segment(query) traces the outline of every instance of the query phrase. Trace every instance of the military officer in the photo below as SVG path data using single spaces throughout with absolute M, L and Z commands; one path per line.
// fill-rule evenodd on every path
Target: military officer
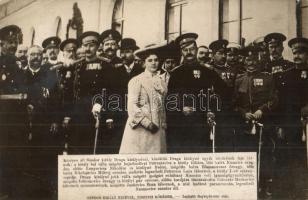
M 236 56 L 237 48 L 232 45 L 227 48 L 229 44 L 228 40 L 221 39 L 212 42 L 209 47 L 213 52 L 213 56 L 211 66 L 212 64 L 212 68 L 218 75 L 226 84 L 227 88 L 225 92 L 226 101 L 224 104 L 224 112 L 225 116 L 219 116 L 225 119 L 224 120 L 223 126 L 220 126 L 218 131 L 223 135 L 217 138 L 217 144 L 219 148 L 223 151 L 233 151 L 234 143 L 232 138 L 234 134 L 233 125 L 234 127 L 233 118 L 234 114 L 232 110 L 232 106 L 231 102 L 232 95 L 234 88 L 234 84 L 238 69 L 234 67 L 235 63 L 234 61 Z M 228 64 L 226 64 L 226 59 L 228 56 Z M 229 54 L 227 57 L 227 53 Z
M 264 36 L 256 38 L 253 42 L 253 44 L 258 50 L 258 54 L 259 64 L 262 69 L 262 71 L 266 71 L 266 66 L 269 61 L 269 50 L 267 46 L 267 44 L 264 40 Z
M 284 195 L 292 195 L 284 197 L 302 199 L 307 196 L 307 191 L 306 193 L 308 186 L 306 176 L 307 178 L 306 165 L 307 161 L 306 141 L 307 137 L 303 131 L 304 126 L 301 122 L 301 111 L 307 107 L 308 103 L 308 79 L 307 75 L 308 71 L 308 67 L 307 63 L 308 59 L 308 39 L 306 38 L 297 37 L 290 40 L 288 44 L 292 51 L 294 59 L 294 68 L 287 70 L 282 74 L 283 78 L 280 94 L 284 98 L 279 100 L 279 108 L 278 112 L 279 118 L 277 134 L 278 138 L 277 138 L 280 145 L 277 154 L 277 182 L 280 182 L 282 185 L 277 193 L 279 193 Z M 288 176 L 281 176 L 281 171 Z M 284 186 L 283 184 L 287 184 L 289 186 Z M 286 191 L 290 193 L 286 194 Z
M 8 55 L 14 56 L 16 52 L 18 44 L 22 43 L 22 35 L 21 31 L 19 27 L 15 25 L 8 25 L 10 26 L 3 27 L 1 30 L 1 35 L 5 37 L 5 40 L 3 40 L 4 44 L 4 48 L 6 52 L 7 56 Z
M 271 34 L 267 34 L 264 38 L 264 41 L 266 44 L 268 48 L 269 56 L 270 59 L 266 66 L 265 70 L 276 75 L 278 76 L 284 71 L 291 68 L 292 66 L 293 65 L 289 61 L 284 59 L 282 55 L 284 48 L 282 43 L 286 40 L 286 36 L 281 33 L 269 33 Z
M 117 56 L 117 52 L 119 48 L 118 44 L 122 37 L 120 33 L 118 31 L 110 29 L 108 29 L 101 33 L 100 37 L 102 45 L 103 45 L 103 55 L 100 59 L 108 63 L 110 63 L 114 66 L 122 63 L 121 59 Z
M 47 56 L 48 54 L 48 62 L 50 65 L 54 65 L 58 63 L 58 56 L 60 49 L 59 51 L 59 46 L 61 42 L 61 39 L 59 37 L 55 36 L 47 38 L 42 42 L 42 46 L 46 51 Z
M 210 126 L 207 122 L 207 112 L 210 111 L 215 112 L 220 109 L 219 96 L 213 101 L 216 106 L 218 100 L 218 108 L 216 107 L 207 108 L 202 102 L 206 102 L 207 93 L 220 95 L 224 93 L 225 88 L 225 84 L 214 71 L 210 70 L 199 64 L 196 57 L 197 53 L 197 47 L 196 40 L 198 36 L 196 33 L 186 33 L 176 38 L 176 44 L 179 45 L 183 59 L 183 63 L 172 72 L 169 80 L 168 95 L 166 99 L 167 121 L 168 132 L 167 137 L 167 144 L 168 152 L 174 153 L 193 152 L 206 152 L 212 150 L 211 141 Z M 169 100 L 173 101 L 170 104 Z M 209 100 L 215 99 L 214 97 Z
M 21 148 L 16 148 L 16 146 L 24 146 L 23 133 L 24 128 L 23 123 L 25 120 L 23 109 L 23 105 L 25 97 L 22 85 L 23 74 L 19 69 L 14 55 L 18 41 L 19 36 L 15 26 L 11 26 L 7 26 L 0 30 L 0 45 L 1 43 L 0 52 L 0 123 L 1 127 L 0 142 L 0 161 L 1 165 L 0 174 L 0 192 L 4 192 L 6 194 L 13 192 L 14 186 L 10 183 L 14 183 L 15 178 L 19 175 L 21 167 L 23 167 L 21 162 L 15 162 L 21 160 L 20 154 L 24 150 Z M 17 126 L 10 126 L 13 124 Z
M 241 47 L 239 44 L 235 43 L 230 43 L 227 45 L 226 52 L 226 61 L 225 66 L 230 69 L 234 69 L 231 71 L 233 71 L 235 78 L 238 73 L 242 73 L 244 70 L 245 72 L 244 67 L 239 61 L 239 55 Z
M 261 168 L 260 173 L 261 177 L 260 182 L 260 188 L 262 192 L 262 195 L 271 195 L 270 187 L 272 182 L 272 165 L 271 144 L 272 126 L 271 122 L 273 110 L 277 103 L 277 96 L 275 86 L 273 82 L 273 78 L 271 74 L 265 72 L 261 72 L 258 66 L 258 52 L 256 48 L 252 46 L 248 46 L 244 50 L 246 53 L 246 57 L 245 61 L 246 65 L 246 73 L 238 76 L 235 83 L 234 96 L 233 98 L 235 109 L 239 114 L 241 118 L 238 125 L 239 129 L 237 132 L 237 150 L 239 151 L 258 152 L 259 136 L 259 131 L 260 127 L 255 123 L 259 122 L 264 124 L 262 139 L 263 144 L 260 163 L 261 163 Z
M 78 43 L 77 39 L 70 38 L 65 40 L 60 44 L 60 49 L 63 53 L 63 67 L 60 68 L 58 72 L 58 81 L 60 92 L 62 97 L 61 99 L 61 103 L 63 108 L 73 104 L 73 88 L 74 76 L 75 66 L 74 64 L 76 60 L 76 52 L 78 44 Z
M 100 38 L 98 32 L 88 31 L 82 34 L 78 40 L 82 44 L 82 48 L 85 50 L 85 61 L 76 65 L 76 71 L 74 85 L 75 107 L 74 112 L 76 113 L 72 120 L 74 121 L 76 130 L 72 136 L 72 147 L 73 153 L 82 154 L 93 154 L 94 150 L 95 137 L 96 137 L 94 128 L 95 120 L 100 116 L 99 114 L 106 102 L 103 102 L 104 91 L 108 89 L 113 77 L 113 68 L 110 63 L 107 63 L 98 59 L 96 55 L 96 52 L 99 46 Z M 106 123 L 107 112 L 102 112 L 105 114 L 100 118 L 102 131 L 105 129 Z M 107 132 L 101 131 L 98 140 L 105 142 L 109 142 L 110 138 L 105 139 L 106 133 Z M 101 150 L 100 148 L 97 149 L 97 153 L 104 150 L 108 151 L 108 147 L 104 146 L 106 149 Z M 94 118 L 91 112 L 91 108 L 93 110 Z M 103 145 L 97 143 L 100 147 Z M 92 108 L 92 103 L 95 106 Z
M 227 83 L 228 87 L 232 88 L 234 83 L 234 81 L 236 74 L 236 70 L 228 65 L 225 65 L 226 61 L 226 51 L 227 45 L 230 43 L 226 40 L 222 39 L 221 40 L 217 40 L 213 42 L 209 45 L 209 47 L 213 52 L 213 60 L 212 64 L 213 68 L 221 78 L 223 80 Z M 230 61 L 227 62 L 230 63 Z
M 144 71 L 142 67 L 135 62 L 135 58 L 134 53 L 139 48 L 137 45 L 135 40 L 131 38 L 125 38 L 120 41 L 120 52 L 122 63 L 118 63 L 113 66 L 114 70 L 114 74 L 112 78 L 112 82 L 108 91 L 108 93 L 118 95 L 119 99 L 119 109 L 114 110 L 112 119 L 113 119 L 114 128 L 109 130 L 108 131 L 111 137 L 110 138 L 110 142 L 108 145 L 111 147 L 109 153 L 119 153 L 119 150 L 124 130 L 127 118 L 127 111 L 125 105 L 126 100 L 126 96 L 128 92 L 128 83 L 134 76 L 138 75 Z M 104 66 L 108 64 L 103 61 Z

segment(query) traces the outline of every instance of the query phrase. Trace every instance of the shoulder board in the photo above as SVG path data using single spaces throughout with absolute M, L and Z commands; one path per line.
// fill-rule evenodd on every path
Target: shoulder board
M 123 66 L 125 66 L 121 63 L 117 63 L 119 64 L 114 64 L 115 69 L 116 68 L 119 68 Z
M 266 75 L 271 75 L 271 73 L 263 71 L 260 73 Z
M 173 72 L 177 70 L 179 68 L 183 66 L 183 64 L 181 64 L 179 65 L 174 68 L 173 68 L 171 72 Z

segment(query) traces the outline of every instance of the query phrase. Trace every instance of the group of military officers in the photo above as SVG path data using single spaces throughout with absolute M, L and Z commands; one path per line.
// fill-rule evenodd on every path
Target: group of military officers
M 174 106 L 167 105 L 167 153 L 230 152 L 251 151 L 260 153 L 260 196 L 267 198 L 303 198 L 308 187 L 303 177 L 307 176 L 306 126 L 308 111 L 308 38 L 292 38 L 288 43 L 294 56 L 294 62 L 286 61 L 282 55 L 286 37 L 280 33 L 271 33 L 244 47 L 220 38 L 208 46 L 197 46 L 196 40 L 199 36 L 195 33 L 185 33 L 174 40 L 165 44 L 158 53 L 161 63 L 160 72 L 168 84 L 168 95 L 166 101 L 176 97 L 180 103 Z M 131 78 L 143 72 L 143 61 L 134 54 L 139 48 L 133 38 L 124 38 L 115 30 L 106 30 L 100 34 L 93 31 L 84 32 L 78 39 L 69 38 L 62 41 L 57 37 L 50 37 L 44 40 L 41 47 L 37 45 L 26 47 L 18 42 L 18 26 L 12 25 L 0 29 L 0 80 L 1 166 L 0 170 L 1 192 L 13 197 L 38 197 L 55 196 L 57 189 L 57 154 L 118 154 L 127 117 L 126 104 L 127 85 Z M 207 98 L 206 102 L 201 98 L 193 98 L 201 95 Z

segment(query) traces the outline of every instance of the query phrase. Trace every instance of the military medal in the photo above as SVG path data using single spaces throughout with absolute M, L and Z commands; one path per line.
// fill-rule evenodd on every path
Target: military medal
M 255 87 L 258 86 L 263 86 L 263 79 L 253 79 L 253 83 Z
M 199 70 L 193 70 L 193 74 L 194 78 L 199 79 L 201 76 L 201 71 Z
M 307 79 L 307 71 L 301 71 L 301 78 L 303 79 Z

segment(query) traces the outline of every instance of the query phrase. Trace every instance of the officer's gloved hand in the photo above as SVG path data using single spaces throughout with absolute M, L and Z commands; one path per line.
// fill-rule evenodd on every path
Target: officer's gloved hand
M 69 124 L 69 123 L 71 119 L 70 117 L 64 117 L 62 124 L 63 129 L 64 128 L 68 128 Z
M 253 115 L 256 120 L 258 120 L 262 118 L 263 112 L 261 110 L 257 110 Z
M 34 110 L 34 106 L 32 104 L 28 104 L 26 110 L 27 108 L 27 113 L 30 115 L 32 115 Z
M 285 133 L 283 129 L 284 128 L 278 127 L 276 127 L 276 132 L 277 138 L 283 140 L 281 139 L 285 139 Z
M 153 123 L 151 122 L 147 128 L 152 134 L 158 133 L 157 132 L 159 129 L 159 127 Z
M 184 108 L 183 106 L 183 111 L 182 111 L 185 116 L 189 116 L 193 114 L 194 110 L 193 107 L 191 107 L 185 106 Z
M 113 119 L 107 119 L 106 121 L 106 125 L 107 129 L 113 129 L 114 127 L 114 123 Z
M 102 106 L 100 104 L 96 103 L 95 103 L 92 108 L 92 113 L 94 118 L 95 118 L 99 117 L 100 111 L 101 113 Z
M 58 124 L 56 123 L 52 123 L 50 127 L 50 133 L 54 135 L 58 133 Z
M 245 116 L 244 117 L 246 121 L 250 121 L 250 120 L 254 119 L 254 115 L 253 114 L 249 112 L 250 113 L 245 113 Z

